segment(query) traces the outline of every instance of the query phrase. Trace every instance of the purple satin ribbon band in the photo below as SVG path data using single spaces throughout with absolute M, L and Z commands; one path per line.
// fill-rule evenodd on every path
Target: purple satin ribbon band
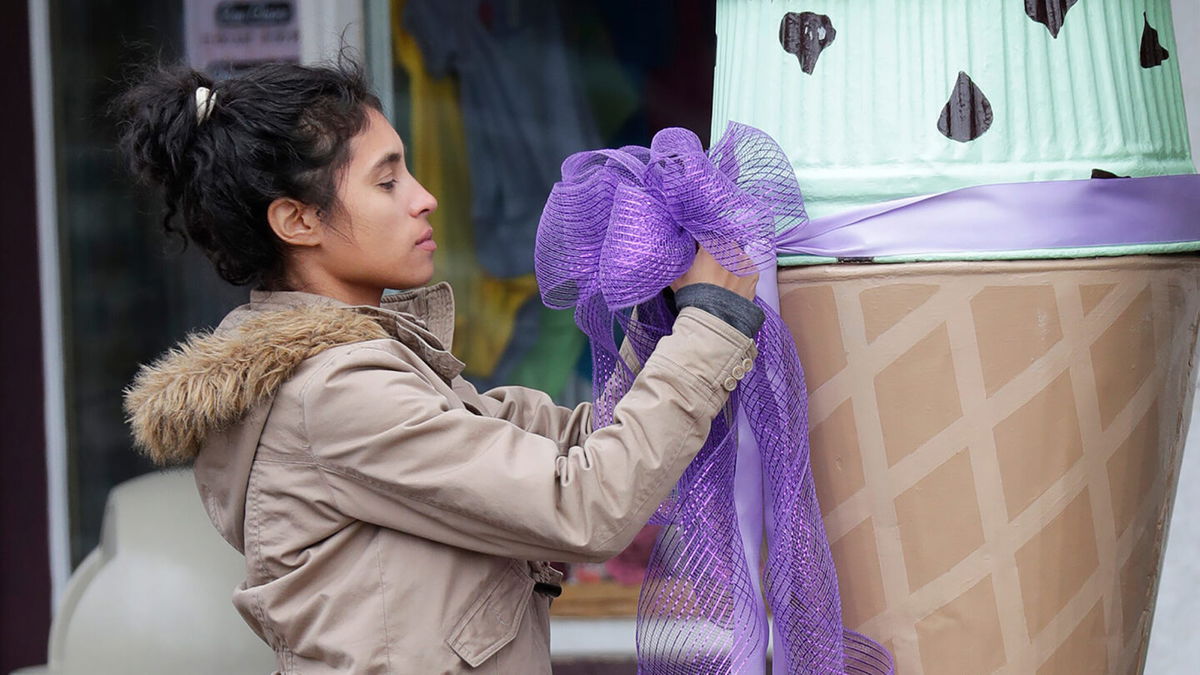
M 876 643 L 843 627 L 836 576 L 809 466 L 806 386 L 794 343 L 779 314 L 774 279 L 778 232 L 792 232 L 808 220 L 790 161 L 772 139 L 756 129 L 731 122 L 720 142 L 705 153 L 696 135 L 681 129 L 663 129 L 648 148 L 634 146 L 574 154 L 563 163 L 563 180 L 554 186 L 540 222 L 535 250 L 535 271 L 546 306 L 575 309 L 576 321 L 592 342 L 595 429 L 620 420 L 620 402 L 660 338 L 670 334 L 674 320 L 661 291 L 691 265 L 697 242 L 727 268 L 739 273 L 761 272 L 758 303 L 767 318 L 756 340 L 759 354 L 723 412 L 714 419 L 706 442 L 651 521 L 664 526 L 651 556 L 639 600 L 638 635 L 639 673 L 764 673 L 768 636 L 765 597 L 774 615 L 775 672 L 891 674 L 891 656 Z M 765 524 L 767 558 L 759 564 Z M 624 347 L 619 350 L 613 326 L 624 334 Z
M 1173 175 L 1135 178 L 1095 179 L 986 185 L 874 204 L 811 220 L 805 225 L 779 234 L 777 252 L 782 255 L 810 255 L 836 258 L 901 256 L 1082 248 L 1200 242 L 1200 175 Z

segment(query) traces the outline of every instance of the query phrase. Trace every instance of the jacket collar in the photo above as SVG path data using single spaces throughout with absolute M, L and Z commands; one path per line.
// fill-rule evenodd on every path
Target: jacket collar
M 277 311 L 301 307 L 326 306 L 345 308 L 373 318 L 379 322 L 391 336 L 411 349 L 436 372 L 448 382 L 458 376 L 466 366 L 451 353 L 455 313 L 453 291 L 446 281 L 431 286 L 385 294 L 379 307 L 363 305 L 351 305 L 326 296 L 298 291 L 251 291 L 250 302 L 242 313 L 235 313 L 221 328 L 232 328 L 247 317 L 266 311 Z
M 367 315 L 384 316 L 392 315 L 396 318 L 411 322 L 430 332 L 444 348 L 449 349 L 452 345 L 454 326 L 455 304 L 452 290 L 448 282 L 441 282 L 430 286 L 384 294 L 379 308 L 365 305 L 351 305 L 330 297 L 300 291 L 251 291 L 248 309 L 252 311 L 266 311 L 316 305 L 327 305 L 353 309 Z

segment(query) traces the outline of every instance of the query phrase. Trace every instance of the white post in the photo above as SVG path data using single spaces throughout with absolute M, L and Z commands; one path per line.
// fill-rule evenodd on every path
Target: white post
M 301 61 L 310 64 L 335 59 L 343 44 L 353 49 L 361 56 L 364 52 L 364 14 L 362 2 L 356 1 L 350 2 L 326 0 L 297 0 Z
M 391 0 L 364 0 L 364 18 L 366 37 L 365 53 L 367 73 L 374 91 L 380 98 L 385 116 L 395 124 L 394 105 L 393 66 Z
M 43 360 L 44 416 L 49 548 L 52 610 L 56 609 L 70 574 L 70 545 L 68 516 L 66 399 L 65 391 L 56 186 L 53 101 L 49 12 L 48 0 L 28 0 L 35 147 L 39 282 Z

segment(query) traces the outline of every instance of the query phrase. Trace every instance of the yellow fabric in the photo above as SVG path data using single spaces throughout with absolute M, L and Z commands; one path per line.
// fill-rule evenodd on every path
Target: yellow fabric
M 436 279 L 449 281 L 455 290 L 457 308 L 454 352 L 466 362 L 466 375 L 490 376 L 512 337 L 517 311 L 538 290 L 533 274 L 502 280 L 484 274 L 476 258 L 472 230 L 469 165 L 467 158 L 466 139 L 456 80 L 452 77 L 434 78 L 428 75 L 421 52 L 413 36 L 405 30 L 402 20 L 405 0 L 392 0 L 393 49 L 396 63 L 408 73 L 411 107 L 411 130 L 406 142 L 410 170 L 439 200 L 439 208 L 430 218 L 438 245 L 435 257 Z

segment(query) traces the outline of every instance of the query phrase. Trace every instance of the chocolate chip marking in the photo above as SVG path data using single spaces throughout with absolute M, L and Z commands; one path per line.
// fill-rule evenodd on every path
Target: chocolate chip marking
M 960 71 L 952 93 L 939 118 L 937 125 L 939 131 L 948 138 L 964 143 L 977 139 L 989 129 L 993 121 L 993 112 L 990 103 L 984 94 L 965 72 Z
M 780 43 L 785 51 L 795 55 L 799 61 L 803 72 L 811 75 L 815 69 L 820 53 L 834 41 L 836 32 L 829 17 L 811 12 L 787 12 L 780 23 L 779 36 Z

